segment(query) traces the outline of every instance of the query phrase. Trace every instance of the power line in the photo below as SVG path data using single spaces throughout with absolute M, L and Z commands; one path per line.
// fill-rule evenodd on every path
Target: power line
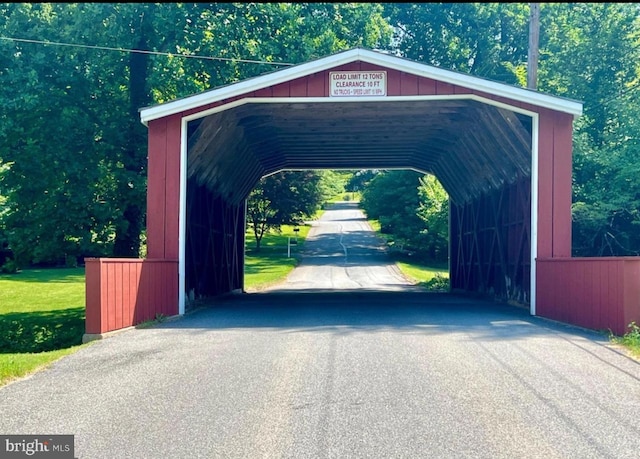
M 274 62 L 258 60 L 219 57 L 203 56 L 183 54 L 169 53 L 155 51 L 108 47 L 102 46 L 76 44 L 59 42 L 16 38 L 0 36 L 0 40 L 38 44 L 63 46 L 112 51 L 136 53 L 158 55 L 172 57 L 180 57 L 207 60 L 212 60 L 236 62 L 273 65 L 286 66 L 292 66 L 296 64 L 281 62 Z
M 604 105 L 606 105 L 611 102 L 616 100 L 625 95 L 629 95 L 632 92 L 640 88 L 640 80 L 636 80 L 636 83 L 632 86 L 627 87 L 626 89 L 620 92 L 616 95 L 595 105 L 590 108 L 594 109 Z

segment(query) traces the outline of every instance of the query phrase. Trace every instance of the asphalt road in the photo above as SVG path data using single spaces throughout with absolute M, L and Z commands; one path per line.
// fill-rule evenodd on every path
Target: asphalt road
M 276 290 L 323 290 L 368 289 L 388 291 L 404 291 L 412 289 L 411 282 L 404 277 L 395 264 L 385 255 L 383 242 L 377 238 L 361 210 L 352 202 L 337 203 L 318 220 L 313 225 L 307 236 L 302 253 L 303 257 L 301 263 L 282 284 L 275 286 Z
M 150 329 L 132 329 L 93 344 L 55 363 L 51 368 L 0 389 L 0 434 L 74 434 L 77 458 L 303 458 L 637 458 L 640 447 L 640 365 L 609 344 L 605 336 L 530 316 L 524 309 L 461 297 L 395 289 L 402 281 L 391 274 L 393 288 L 377 292 L 358 277 L 358 287 L 338 288 L 343 282 L 310 289 L 311 276 L 303 276 L 305 288 L 280 288 L 261 293 L 230 296 L 210 307 Z M 344 263 L 337 248 L 329 253 L 315 252 L 318 266 L 335 267 L 328 258 Z

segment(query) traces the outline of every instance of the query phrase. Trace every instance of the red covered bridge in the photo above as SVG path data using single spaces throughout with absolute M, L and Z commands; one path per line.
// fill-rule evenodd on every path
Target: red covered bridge
M 499 299 L 529 305 L 532 314 L 594 329 L 609 329 L 621 335 L 632 320 L 640 320 L 640 258 L 571 258 L 572 123 L 582 112 L 582 103 L 438 68 L 378 52 L 354 49 L 142 110 L 141 119 L 148 129 L 147 259 L 86 259 L 87 293 L 86 332 L 88 338 L 163 315 L 182 315 L 192 299 L 243 290 L 245 198 L 261 177 L 283 170 L 324 169 L 411 169 L 436 175 L 450 195 L 450 275 L 452 291 L 483 293 Z

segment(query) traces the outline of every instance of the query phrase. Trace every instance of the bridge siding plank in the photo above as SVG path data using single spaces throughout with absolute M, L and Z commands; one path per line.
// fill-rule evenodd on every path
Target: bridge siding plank
M 400 77 L 400 93 L 404 96 L 417 95 L 419 94 L 418 79 L 417 75 L 408 74 L 404 72 L 401 72 Z
M 170 259 L 177 259 L 179 255 L 179 212 L 180 190 L 180 155 L 174 152 L 180 152 L 181 140 L 181 117 L 176 115 L 169 118 L 167 129 L 166 172 L 164 201 L 165 203 L 165 241 L 164 254 L 161 258 Z
M 86 265 L 86 334 L 100 334 L 136 325 L 146 320 L 154 319 L 157 313 L 172 316 L 178 314 L 178 260 L 168 260 L 107 258 L 86 258 Z
M 148 177 L 147 194 L 147 253 L 150 258 L 164 258 L 165 227 L 165 211 L 164 200 L 166 180 L 166 166 L 167 144 L 166 135 L 168 119 L 162 118 L 150 122 L 148 126 L 148 162 L 147 173 Z
M 538 227 L 537 256 L 544 258 L 553 256 L 553 224 L 552 220 L 553 212 L 553 151 L 554 147 L 553 142 L 553 113 L 546 110 L 541 110 L 539 120 L 538 163 Z
M 427 78 L 421 77 L 418 80 L 418 90 L 419 95 L 432 95 L 436 94 L 436 84 L 435 80 Z
M 553 229 L 552 239 L 553 243 L 553 257 L 571 257 L 571 230 L 572 226 L 571 217 L 572 185 L 572 116 L 554 111 L 553 140 L 553 211 L 552 215 Z
M 537 315 L 595 330 L 611 331 L 619 335 L 626 333 L 628 324 L 633 321 L 640 323 L 640 257 L 614 257 L 568 258 L 549 258 L 537 260 L 538 277 L 537 294 Z

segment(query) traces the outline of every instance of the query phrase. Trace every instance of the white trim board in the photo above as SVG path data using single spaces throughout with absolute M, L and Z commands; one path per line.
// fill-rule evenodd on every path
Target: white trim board
M 531 185 L 530 238 L 530 296 L 529 300 L 530 308 L 530 315 L 536 316 L 536 302 L 537 298 L 536 294 L 537 284 L 536 278 L 537 274 L 536 269 L 536 264 L 538 245 L 538 220 L 539 180 L 539 114 L 532 114 L 532 139 L 531 152 L 532 156 Z
M 342 97 L 338 98 L 318 97 L 266 97 L 260 98 L 250 97 L 237 100 L 189 115 L 182 118 L 182 120 L 191 121 L 247 104 L 277 104 L 314 103 L 366 103 L 370 102 L 383 103 L 422 101 L 463 100 L 476 101 L 487 105 L 491 105 L 528 116 L 532 116 L 536 113 L 529 110 L 472 94 L 453 94 L 451 95 L 425 95 L 403 96 L 375 97 Z

